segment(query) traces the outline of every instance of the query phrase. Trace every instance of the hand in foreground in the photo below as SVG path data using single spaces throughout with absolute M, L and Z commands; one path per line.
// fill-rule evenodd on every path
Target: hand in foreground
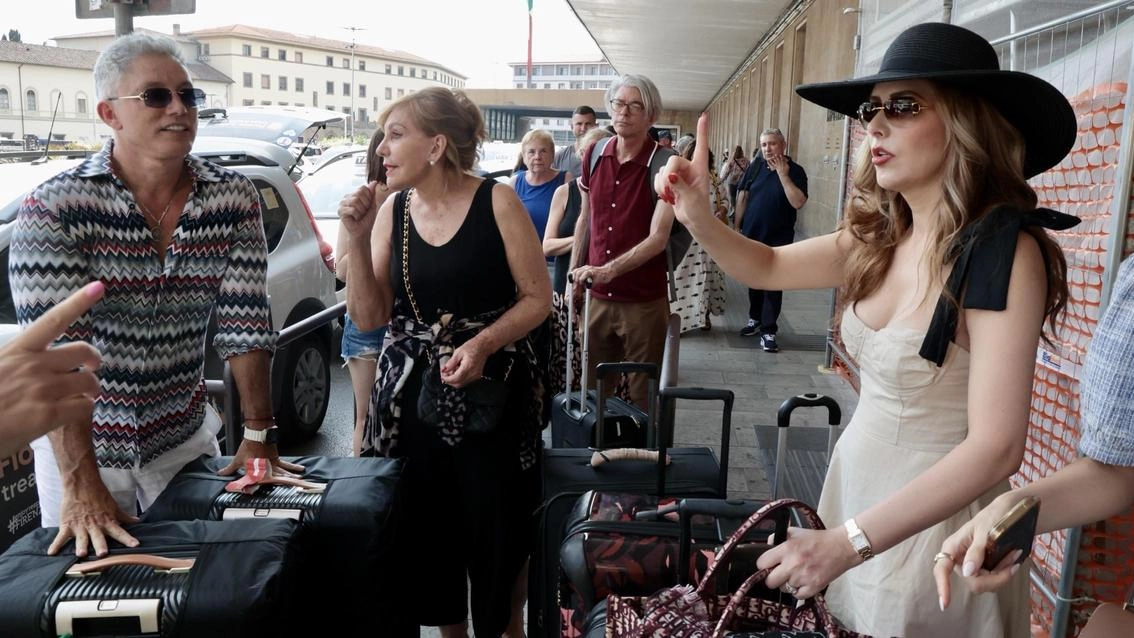
M 800 599 L 809 598 L 822 591 L 829 583 L 849 569 L 859 564 L 861 559 L 848 540 L 845 532 L 841 526 L 835 529 L 815 530 L 791 527 L 788 531 L 788 540 L 762 554 L 756 562 L 759 569 L 772 568 L 765 582 L 770 589 L 781 588 Z
M 479 380 L 483 377 L 485 363 L 490 353 L 484 351 L 478 340 L 474 338 L 457 348 L 449 358 L 442 363 L 440 370 L 440 377 L 442 382 L 456 388 L 460 388 Z
M 942 543 L 941 552 L 933 560 L 933 573 L 939 596 L 939 603 L 942 610 L 949 606 L 951 599 L 951 573 L 956 571 L 974 594 L 993 591 L 1005 585 L 1018 570 L 1019 565 L 1013 564 L 1019 559 L 1020 551 L 1011 552 L 992 572 L 981 568 L 988 548 L 988 533 L 998 520 L 1011 509 L 1019 497 L 1005 498 L 1010 492 L 996 499 Z
M 379 207 L 388 194 L 388 187 L 382 183 L 374 181 L 361 186 L 352 193 L 345 196 L 340 202 L 338 210 L 338 215 L 344 227 L 351 236 L 356 238 L 369 237 Z
M 772 156 L 766 160 L 768 167 L 777 173 L 778 175 L 783 176 L 787 175 L 789 166 L 785 156 L 778 154 Z
M 285 476 L 295 477 L 303 474 L 305 467 L 280 459 L 277 446 L 243 439 L 230 464 L 216 472 L 221 476 L 229 476 L 244 468 L 246 460 L 250 458 L 266 458 L 270 460 L 274 475 Z
M 0 349 L 0 377 L 5 381 L 0 386 L 0 457 L 7 457 L 32 440 L 61 425 L 90 423 L 95 398 L 100 390 L 96 374 L 101 362 L 99 352 L 87 343 L 77 342 L 51 347 L 52 343 L 75 321 L 101 299 L 105 291 L 104 284 L 96 281 L 85 286 L 46 312 Z
M 677 219 L 684 224 L 691 225 L 714 220 L 710 208 L 709 188 L 710 182 L 708 155 L 708 144 L 696 144 L 692 160 L 686 160 L 678 156 L 671 157 L 656 177 L 654 187 L 660 199 L 673 205 Z M 709 140 L 709 115 L 703 112 L 697 122 L 697 139 Z
M 122 524 L 136 523 L 139 519 L 122 511 L 105 486 L 92 464 L 90 469 L 76 473 L 77 481 L 73 488 L 64 487 L 59 530 L 48 551 L 49 555 L 56 555 L 70 538 L 75 538 L 75 555 L 80 558 L 88 556 L 88 547 L 93 547 L 96 555 L 102 557 L 108 553 L 107 535 L 128 547 L 136 547 L 140 543 L 122 528 Z

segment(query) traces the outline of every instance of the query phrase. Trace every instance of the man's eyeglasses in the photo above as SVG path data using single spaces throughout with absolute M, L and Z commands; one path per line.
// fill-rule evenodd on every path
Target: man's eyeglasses
M 631 102 L 627 102 L 618 99 L 614 99 L 609 102 L 610 109 L 615 112 L 622 112 L 626 110 L 633 114 L 640 114 L 645 110 L 645 106 L 641 102 L 635 101 Z
M 900 121 L 907 120 L 917 115 L 923 110 L 931 107 L 909 98 L 900 98 L 881 102 L 864 102 L 857 109 L 857 117 L 864 126 L 873 120 L 878 111 L 884 112 L 889 121 Z
M 206 92 L 199 88 L 184 88 L 173 91 L 167 88 L 150 88 L 137 95 L 112 97 L 106 98 L 108 101 L 130 99 L 140 99 L 145 106 L 153 108 L 167 108 L 172 101 L 174 93 L 178 96 L 187 109 L 194 109 L 206 105 Z

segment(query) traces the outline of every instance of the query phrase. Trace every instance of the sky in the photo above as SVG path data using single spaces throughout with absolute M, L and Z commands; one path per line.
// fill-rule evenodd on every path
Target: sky
M 352 31 L 358 43 L 403 51 L 440 63 L 468 77 L 467 87 L 511 87 L 511 76 L 507 63 L 525 61 L 528 30 L 528 0 L 278 0 L 195 0 L 196 13 L 134 18 L 134 27 L 170 33 L 175 22 L 185 31 L 236 24 L 256 26 L 350 42 Z M 601 52 L 564 0 L 533 0 L 533 60 L 601 60 Z M 76 19 L 76 2 L 88 3 L 93 0 L 34 0 L 36 11 L 8 11 L 0 24 L 0 32 L 17 29 L 25 43 L 46 44 L 56 36 L 115 29 L 113 19 Z

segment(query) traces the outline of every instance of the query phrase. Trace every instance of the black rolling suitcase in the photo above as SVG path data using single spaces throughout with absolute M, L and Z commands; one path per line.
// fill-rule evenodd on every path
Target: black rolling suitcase
M 644 447 L 647 443 L 646 437 L 649 425 L 649 413 L 617 397 L 603 398 L 604 384 L 609 376 L 624 373 L 641 373 L 651 377 L 650 405 L 655 402 L 658 373 L 657 366 L 645 363 L 601 363 L 596 370 L 596 390 L 587 392 L 588 347 L 589 343 L 589 322 L 591 299 L 589 294 L 584 294 L 583 343 L 582 376 L 579 393 L 573 393 L 573 357 L 574 339 L 568 334 L 567 345 L 566 386 L 563 392 L 553 397 L 551 409 L 552 448 Z M 569 283 L 567 288 L 569 333 L 574 316 L 573 284 Z M 605 426 L 605 437 L 600 438 L 597 432 Z
M 305 468 L 302 480 L 322 486 L 322 491 L 298 489 L 287 485 L 261 485 L 251 494 L 229 492 L 224 489 L 232 478 L 218 476 L 215 471 L 227 465 L 232 457 L 201 457 L 181 470 L 145 514 L 145 520 L 228 520 L 246 518 L 290 518 L 299 522 L 298 540 L 302 551 L 301 575 L 309 585 L 305 590 L 312 608 L 321 611 L 301 621 L 300 626 L 320 633 L 371 630 L 377 626 L 388 627 L 399 615 L 397 575 L 389 569 L 396 544 L 399 485 L 404 463 L 400 459 L 367 458 L 286 457 Z M 391 626 L 389 635 L 399 633 Z
M 604 457 L 616 457 L 618 452 L 577 449 L 545 449 L 543 459 L 543 487 L 544 501 L 539 511 L 538 534 L 530 560 L 529 572 L 528 635 L 551 638 L 560 635 L 560 619 L 558 603 L 559 554 L 565 531 L 565 523 L 579 496 L 590 490 L 599 490 L 683 497 L 725 498 L 727 491 L 727 471 L 731 432 L 729 427 L 722 428 L 720 461 L 710 447 L 667 448 L 672 436 L 672 423 L 667 419 L 656 439 L 662 447 L 654 460 L 625 459 L 604 462 Z M 722 400 L 730 414 L 734 397 L 732 391 L 698 388 L 665 388 L 660 393 L 662 406 L 675 399 Z M 669 465 L 663 463 L 668 453 Z
M 222 638 L 276 637 L 288 631 L 291 619 L 316 611 L 304 605 L 301 597 L 290 598 L 310 586 L 297 580 L 294 568 L 296 523 L 286 520 L 246 520 L 229 523 L 206 521 L 139 523 L 127 529 L 142 544 L 135 548 L 121 547 L 111 540 L 108 558 L 77 560 L 71 543 L 55 556 L 45 555 L 58 530 L 54 528 L 37 529 L 16 542 L 0 558 L 0 627 L 5 638 L 45 638 L 68 634 L 75 636 L 203 636 Z

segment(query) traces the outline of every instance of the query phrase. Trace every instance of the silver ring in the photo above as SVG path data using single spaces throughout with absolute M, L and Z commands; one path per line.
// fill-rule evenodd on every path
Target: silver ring
M 951 555 L 945 552 L 938 552 L 933 559 L 934 565 L 941 560 L 947 559 L 952 563 L 953 559 Z
M 794 586 L 789 583 L 786 583 L 780 588 L 784 591 L 790 595 L 795 596 L 799 590 Z

